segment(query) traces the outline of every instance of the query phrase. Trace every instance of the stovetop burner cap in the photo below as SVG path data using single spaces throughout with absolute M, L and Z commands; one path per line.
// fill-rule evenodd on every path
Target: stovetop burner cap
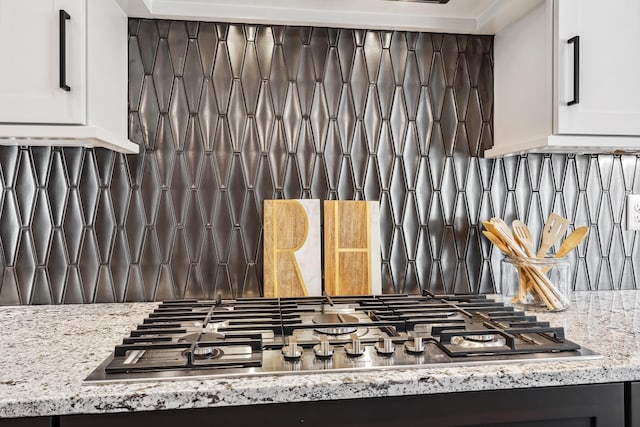
M 340 323 L 358 323 L 359 321 L 357 317 L 352 315 L 339 313 L 326 313 L 317 315 L 312 318 L 312 322 L 315 324 L 336 324 L 335 326 L 331 326 L 315 328 L 316 331 L 323 334 L 332 335 L 340 335 L 351 334 L 357 330 L 357 326 L 341 326 Z

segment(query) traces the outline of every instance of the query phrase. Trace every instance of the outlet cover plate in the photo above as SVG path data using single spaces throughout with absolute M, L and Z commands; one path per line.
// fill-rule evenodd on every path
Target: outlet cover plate
M 627 230 L 640 230 L 640 195 L 627 195 Z

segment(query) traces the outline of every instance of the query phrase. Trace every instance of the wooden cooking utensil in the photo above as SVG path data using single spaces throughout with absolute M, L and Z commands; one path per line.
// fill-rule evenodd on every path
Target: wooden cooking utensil
M 547 307 L 553 310 L 563 305 L 562 296 L 558 294 L 553 285 L 546 276 L 539 268 L 528 266 L 521 266 L 522 270 L 530 279 L 531 286 L 536 290 L 536 293 L 540 294 Z M 489 225 L 492 231 L 511 251 L 513 257 L 523 259 L 527 257 L 525 253 L 520 247 L 513 237 L 512 233 L 505 221 L 500 218 L 494 217 L 489 221 Z
M 514 220 L 512 223 L 513 234 L 516 240 L 522 247 L 530 258 L 534 256 L 533 239 L 530 230 L 526 224 L 519 220 Z
M 514 238 L 510 229 L 506 223 L 501 218 L 491 218 L 491 221 L 481 221 L 487 230 L 487 234 L 483 231 L 484 235 L 501 250 L 511 257 L 523 259 L 528 258 Z M 565 302 L 560 294 L 555 289 L 553 285 L 542 271 L 537 267 L 523 265 L 521 268 L 523 272 L 529 279 L 530 284 L 549 309 L 553 310 L 563 306 Z
M 560 240 L 566 231 L 569 225 L 569 221 L 565 218 L 555 213 L 551 213 L 544 227 L 541 237 L 541 243 L 537 255 L 538 258 L 543 258 L 551 246 L 552 246 Z
M 487 230 L 483 230 L 482 232 L 485 237 L 499 249 L 503 252 L 508 255 L 511 255 L 512 253 L 509 247 L 497 236 L 492 232 Z
M 556 258 L 562 258 L 581 243 L 587 235 L 589 230 L 588 226 L 577 227 L 572 233 L 570 233 L 567 237 L 561 244 L 558 251 L 554 256 Z M 551 267 L 546 267 L 543 271 L 545 273 L 551 269 Z
M 589 226 L 582 226 L 577 228 L 571 233 L 565 239 L 561 244 L 558 251 L 555 255 L 556 258 L 561 258 L 568 254 L 572 250 L 576 247 L 584 240 L 587 235 L 589 230 Z

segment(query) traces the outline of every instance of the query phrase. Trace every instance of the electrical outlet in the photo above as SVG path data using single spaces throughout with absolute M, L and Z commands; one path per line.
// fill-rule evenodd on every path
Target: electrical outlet
M 640 230 L 640 195 L 627 195 L 627 230 Z

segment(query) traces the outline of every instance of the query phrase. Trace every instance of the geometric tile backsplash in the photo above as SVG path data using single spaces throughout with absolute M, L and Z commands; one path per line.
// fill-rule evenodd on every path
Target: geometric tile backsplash
M 500 256 L 481 235 L 481 220 L 495 216 L 524 219 L 536 233 L 552 211 L 567 216 L 573 225 L 592 225 L 588 240 L 572 256 L 572 272 L 576 290 L 636 288 L 640 279 L 640 240 L 624 229 L 624 194 L 640 191 L 640 163 L 637 156 L 531 154 L 495 160 L 481 158 L 483 150 L 492 145 L 493 82 L 492 37 L 300 27 L 281 27 L 131 19 L 129 23 L 129 137 L 144 147 L 139 155 L 126 155 L 102 149 L 32 147 L 0 147 L 0 304 L 40 304 L 145 301 L 187 297 L 261 296 L 262 289 L 262 202 L 271 198 L 359 199 L 380 200 L 383 292 L 494 292 Z

